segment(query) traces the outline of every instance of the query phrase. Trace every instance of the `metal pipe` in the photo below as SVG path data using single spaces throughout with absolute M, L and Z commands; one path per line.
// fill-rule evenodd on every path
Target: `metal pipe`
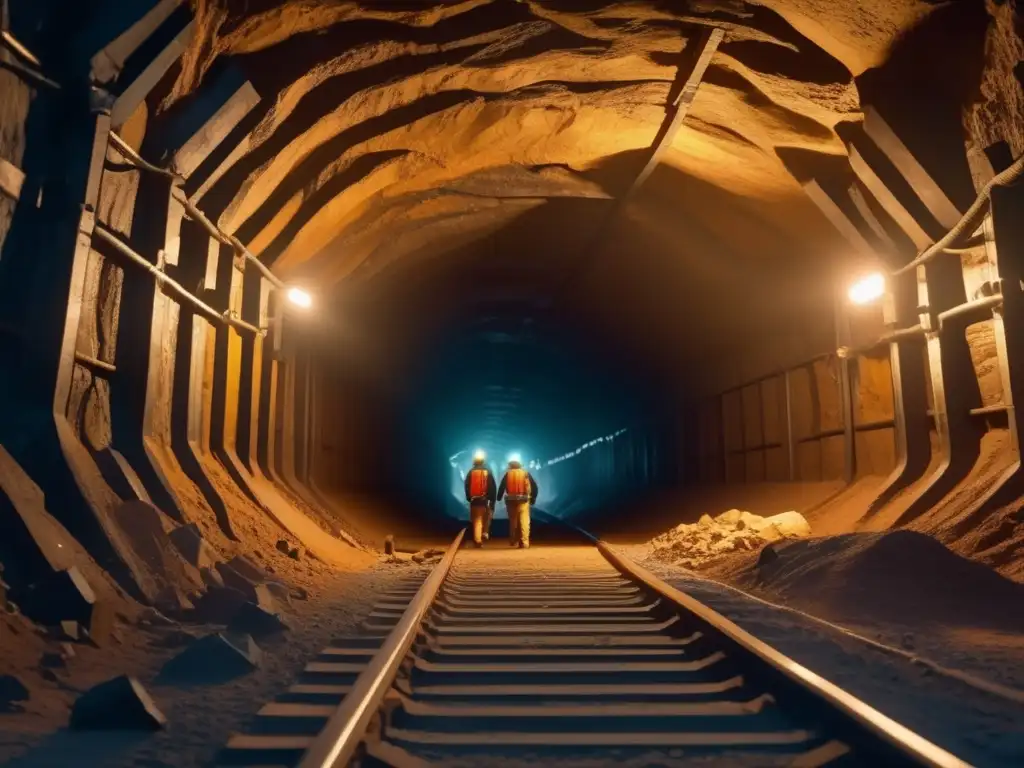
M 1006 412 L 1012 407 L 1005 404 L 997 404 L 993 405 L 970 409 L 969 413 L 973 416 L 979 416 Z
M 983 188 L 969 209 L 948 233 L 930 246 L 909 263 L 892 272 L 892 276 L 898 276 L 912 271 L 929 261 L 946 248 L 954 246 L 966 234 L 975 232 L 983 223 L 991 197 L 991 191 L 996 187 L 1008 186 L 1024 176 L 1024 155 L 1020 155 L 1007 169 L 993 177 Z
M 117 371 L 116 366 L 86 354 L 76 351 L 74 354 L 75 360 L 87 366 L 104 370 L 112 373 Z
M 285 283 L 273 273 L 234 236 L 224 232 L 205 216 L 185 194 L 181 189 L 175 187 L 175 197 L 183 206 L 190 217 L 206 229 L 209 234 L 220 242 L 233 248 L 249 262 L 258 268 L 266 279 L 278 288 L 285 288 Z
M 145 160 L 122 138 L 115 131 L 110 131 L 108 137 L 109 142 L 133 164 L 142 169 L 168 177 L 179 183 L 184 181 L 183 177 L 167 169 L 161 168 L 149 163 Z
M 940 329 L 946 321 L 955 317 L 987 309 L 993 309 L 1003 304 L 1003 296 L 1000 294 L 995 294 L 966 302 L 939 313 L 938 318 Z
M 153 165 L 144 159 L 117 134 L 111 130 L 109 137 L 110 142 L 132 163 L 141 169 L 168 177 L 174 181 L 176 185 L 172 190 L 174 197 L 181 203 L 189 217 L 201 225 L 214 238 L 223 244 L 232 247 L 248 261 L 257 267 L 266 279 L 278 288 L 285 288 L 285 283 L 273 273 L 234 236 L 226 233 L 217 226 L 199 209 L 177 185 L 184 182 L 184 177 L 170 170 Z
M 111 245 L 120 253 L 147 271 L 162 285 L 169 287 L 172 291 L 211 318 L 223 323 L 257 334 L 263 333 L 260 329 L 237 318 L 232 312 L 228 311 L 221 313 L 192 294 L 185 288 L 120 240 L 112 232 L 97 224 L 93 234 Z
M 365 733 L 365 729 L 379 708 L 413 642 L 427 613 L 448 574 L 465 534 L 464 528 L 456 537 L 444 556 L 419 589 L 394 629 L 354 683 L 349 693 L 307 750 L 297 768 L 330 768 L 348 765 Z
M 0 30 L 0 38 L 16 53 L 35 67 L 42 69 L 42 63 L 32 52 L 19 41 L 7 30 Z
M 881 336 L 873 342 L 859 347 L 839 347 L 836 354 L 841 358 L 849 358 L 857 356 L 873 350 L 882 345 L 924 335 L 925 331 L 921 323 L 907 328 L 894 330 Z

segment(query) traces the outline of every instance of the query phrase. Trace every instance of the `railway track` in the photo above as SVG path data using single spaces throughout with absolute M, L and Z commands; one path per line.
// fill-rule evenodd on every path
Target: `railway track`
M 579 765 L 880 766 L 968 766 L 959 760 L 757 640 L 709 608 L 679 592 L 599 542 L 587 552 L 575 552 L 572 566 L 547 559 L 547 566 L 536 564 L 544 549 L 460 552 L 461 534 L 425 581 L 406 580 L 384 599 L 367 620 L 364 634 L 339 639 L 307 666 L 300 681 L 275 702 L 262 708 L 250 733 L 233 737 L 220 757 L 220 765 L 325 767 L 330 766 Z

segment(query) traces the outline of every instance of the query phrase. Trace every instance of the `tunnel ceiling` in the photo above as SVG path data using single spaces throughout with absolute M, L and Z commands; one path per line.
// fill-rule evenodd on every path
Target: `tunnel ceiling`
M 679 381 L 701 360 L 741 341 L 753 329 L 781 327 L 821 305 L 821 276 L 830 259 L 833 233 L 806 198 L 787 158 L 806 166 L 847 166 L 836 125 L 861 118 L 856 77 L 883 64 L 899 38 L 945 4 L 912 0 L 725 0 L 602 2 L 594 0 L 466 0 L 460 3 L 195 0 L 196 38 L 148 104 L 150 125 L 172 118 L 229 67 L 242 72 L 261 97 L 235 137 L 241 144 L 229 168 L 202 196 L 203 207 L 286 279 L 309 281 L 355 335 L 372 333 L 378 353 L 401 359 L 423 354 L 456 329 L 485 344 L 511 344 L 528 330 L 571 322 L 573 329 L 603 335 L 617 359 L 657 378 Z M 600 229 L 643 166 L 681 82 L 686 57 L 709 25 L 726 30 L 687 117 L 657 169 L 609 229 Z

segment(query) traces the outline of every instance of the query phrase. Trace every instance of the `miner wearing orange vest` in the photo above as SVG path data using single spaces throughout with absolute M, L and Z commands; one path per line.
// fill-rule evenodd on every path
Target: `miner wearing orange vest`
M 496 501 L 496 487 L 493 475 L 485 465 L 485 455 L 479 451 L 474 457 L 473 466 L 467 474 L 464 482 L 466 499 L 470 505 L 470 519 L 474 545 L 478 547 L 482 546 L 482 542 L 489 539 L 489 534 L 494 505 Z
M 504 496 L 509 519 L 510 546 L 529 547 L 530 525 L 530 506 L 536 501 L 538 490 L 537 483 L 529 472 L 523 468 L 519 459 L 512 459 L 498 489 L 497 496 L 498 501 Z

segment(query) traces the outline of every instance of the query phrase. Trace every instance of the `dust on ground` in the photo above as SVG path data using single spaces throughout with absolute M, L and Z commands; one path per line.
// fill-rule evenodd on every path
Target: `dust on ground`
M 143 627 L 119 621 L 120 643 L 102 649 L 75 643 L 75 654 L 52 680 L 45 678 L 38 661 L 44 651 L 56 648 L 41 632 L 21 617 L 7 616 L 0 631 L 0 674 L 16 674 L 32 692 L 23 712 L 0 713 L 0 763 L 18 768 L 75 765 L 87 754 L 89 766 L 116 768 L 154 768 L 210 765 L 232 732 L 243 731 L 259 707 L 291 684 L 305 663 L 337 636 L 356 632 L 360 622 L 396 580 L 410 573 L 426 573 L 428 569 L 413 564 L 379 565 L 362 572 L 330 572 L 308 580 L 313 594 L 308 601 L 296 600 L 281 606 L 283 619 L 293 628 L 277 640 L 258 641 L 265 654 L 261 668 L 223 685 L 187 687 L 154 683 L 161 665 L 181 650 L 161 647 L 169 634 L 182 628 L 197 635 L 218 631 L 221 627 L 192 625 Z M 78 694 L 93 685 L 121 674 L 135 675 L 142 682 L 168 720 L 166 729 L 155 734 L 122 732 L 73 732 L 65 729 L 70 707 Z

